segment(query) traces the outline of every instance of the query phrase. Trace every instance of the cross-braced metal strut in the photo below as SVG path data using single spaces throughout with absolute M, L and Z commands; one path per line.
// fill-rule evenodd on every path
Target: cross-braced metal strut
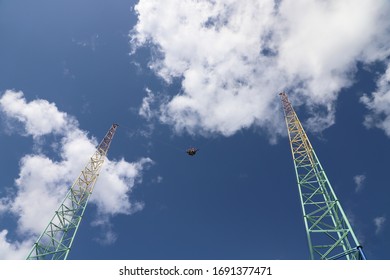
M 60 259 L 66 259 L 71 249 L 72 244 L 95 184 L 101 168 L 106 156 L 113 137 L 118 126 L 117 124 L 113 124 L 83 170 L 75 181 L 66 195 L 65 198 L 57 210 L 42 234 L 34 244 L 27 258 L 29 260 Z
M 311 259 L 345 259 L 349 260 L 366 259 L 362 249 L 357 239 L 336 195 L 314 150 L 288 98 L 286 93 L 282 92 L 280 95 L 283 106 L 293 159 L 299 191 L 300 198 L 309 247 Z

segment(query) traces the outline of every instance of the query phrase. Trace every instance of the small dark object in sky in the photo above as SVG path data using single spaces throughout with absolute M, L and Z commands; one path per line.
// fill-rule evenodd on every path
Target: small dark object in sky
M 191 156 L 194 156 L 198 150 L 199 149 L 194 148 L 190 148 L 186 150 L 186 153 Z

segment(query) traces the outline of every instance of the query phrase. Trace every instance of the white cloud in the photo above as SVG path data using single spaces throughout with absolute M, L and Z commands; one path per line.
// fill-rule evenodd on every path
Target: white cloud
M 8 208 L 9 203 L 9 199 L 5 197 L 1 197 L 3 198 L 0 198 L 0 215 L 4 212 L 6 212 L 9 207 Z
M 375 232 L 377 234 L 378 234 L 382 231 L 385 225 L 386 220 L 387 219 L 383 216 L 379 217 L 377 217 L 374 219 L 375 229 L 376 227 Z
M 125 214 L 131 214 L 143 209 L 143 203 L 130 201 L 129 197 L 137 180 L 140 182 L 141 178 L 142 170 L 154 162 L 149 158 L 143 158 L 137 162 L 131 163 L 127 162 L 123 159 L 115 162 L 107 160 L 99 178 L 96 188 L 94 190 L 94 195 L 91 199 L 98 207 L 98 211 L 102 214 L 106 215 Z
M 99 227 L 104 229 L 100 231 L 100 235 L 99 236 L 94 238 L 95 241 L 102 245 L 109 245 L 114 243 L 117 239 L 117 234 L 113 231 L 112 226 L 112 225 L 108 219 L 108 216 L 100 216 L 99 219 L 92 222 L 91 225 L 95 227 Z
M 10 209 L 12 213 L 17 215 L 18 219 L 18 230 L 22 233 L 30 233 L 37 234 L 42 231 L 49 221 L 53 214 L 53 210 L 57 208 L 65 194 L 70 182 L 68 177 L 66 165 L 59 162 L 54 162 L 46 157 L 41 155 L 26 155 L 21 159 L 19 176 L 16 182 L 17 192 L 16 196 L 13 200 Z
M 161 121 L 170 124 L 178 131 L 186 130 L 190 133 L 218 133 L 230 135 L 243 128 L 256 125 L 277 134 L 284 130 L 278 98 L 278 93 L 286 88 L 297 104 L 306 104 L 309 109 L 321 106 L 324 113 L 316 117 L 316 110 L 312 110 L 313 118 L 308 121 L 311 129 L 319 131 L 334 123 L 334 103 L 340 90 L 352 84 L 357 62 L 369 63 L 384 58 L 388 53 L 390 19 L 386 16 L 390 10 L 389 1 L 351 0 L 341 1 L 284 0 L 277 4 L 273 0 L 263 1 L 250 0 L 246 1 L 224 0 L 209 1 L 181 0 L 140 0 L 134 9 L 139 20 L 131 33 L 132 47 L 149 46 L 155 51 L 148 66 L 169 84 L 176 78 L 181 79 L 182 90 L 158 108 Z
M 84 48 L 88 48 L 92 50 L 92 51 L 96 51 L 96 48 L 98 44 L 99 36 L 98 34 L 93 34 L 86 39 L 80 40 L 78 40 L 74 38 L 72 38 L 72 42 L 76 44 L 76 45 Z
M 26 240 L 22 242 L 11 242 L 7 240 L 8 231 L 6 230 L 1 230 L 0 233 L 0 259 L 24 259 L 26 258 L 29 251 L 33 242 L 32 240 Z
M 99 237 L 93 239 L 102 245 L 109 245 L 115 243 L 115 242 L 117 239 L 117 234 L 110 228 L 112 227 L 107 227 L 105 223 L 104 224 L 104 233 Z M 97 226 L 96 224 L 95 226 Z
M 357 192 L 357 193 L 361 191 L 364 187 L 364 183 L 366 179 L 366 176 L 364 175 L 357 175 L 353 177 L 353 179 L 356 185 L 355 192 Z
M 377 91 L 373 92 L 371 96 L 363 95 L 360 100 L 371 111 L 365 118 L 364 125 L 369 128 L 376 127 L 382 129 L 389 138 L 390 136 L 390 61 L 387 66 L 387 69 L 383 75 L 378 79 L 377 84 Z
M 146 90 L 147 96 L 143 98 L 141 107 L 140 107 L 139 111 L 139 115 L 140 115 L 148 120 L 150 120 L 153 118 L 154 114 L 154 113 L 151 108 L 152 104 L 155 102 L 155 96 L 151 90 L 147 88 Z
M 26 101 L 22 92 L 16 92 L 7 90 L 0 99 L 0 107 L 6 120 L 16 119 L 23 125 L 26 135 L 32 135 L 36 142 L 45 134 L 56 134 L 61 140 L 57 150 L 59 159 L 55 161 L 40 153 L 36 154 L 27 154 L 20 161 L 20 173 L 14 184 L 16 188 L 12 196 L 0 197 L 0 211 L 5 212 L 7 207 L 9 213 L 17 216 L 17 232 L 22 238 L 39 235 L 51 218 L 71 185 L 83 169 L 90 157 L 96 149 L 97 141 L 88 137 L 86 132 L 79 129 L 76 120 L 72 117 L 58 110 L 55 104 L 42 100 Z M 143 203 L 132 200 L 131 193 L 136 183 L 141 181 L 143 169 L 154 162 L 148 158 L 142 158 L 136 162 L 128 162 L 123 159 L 116 161 L 111 161 L 107 159 L 102 169 L 91 198 L 91 203 L 95 203 L 100 216 L 105 218 L 101 221 L 109 223 L 111 216 L 119 214 L 131 214 L 142 209 Z M 20 244 L 6 242 L 4 230 L 1 242 L 11 250 L 5 258 L 11 258 L 15 256 L 13 249 L 22 248 Z M 53 120 L 48 127 L 44 127 L 45 122 L 39 119 L 34 113 L 43 114 L 46 120 Z M 111 228 L 102 226 L 102 231 L 109 229 L 109 236 L 115 236 Z
M 142 179 L 142 171 L 154 162 L 148 158 L 143 158 L 138 161 L 133 163 L 126 162 L 124 159 L 117 161 L 111 161 L 107 159 L 103 168 L 101 174 L 94 190 L 93 196 L 91 196 L 91 202 L 96 204 L 98 213 L 97 218 L 92 222 L 92 226 L 101 227 L 100 236 L 95 238 L 96 241 L 103 245 L 108 245 L 113 243 L 117 240 L 117 236 L 113 229 L 110 221 L 110 217 L 119 214 L 124 214 L 129 215 L 141 210 L 144 208 L 144 203 L 139 201 L 133 201 L 130 197 L 136 183 L 141 183 Z
M 158 177 L 157 175 L 157 178 L 155 180 L 156 183 L 161 183 L 163 181 L 163 177 L 159 175 Z
M 59 112 L 56 105 L 45 100 L 39 99 L 33 101 L 27 104 L 22 92 L 21 91 L 17 92 L 12 90 L 6 90 L 0 100 L 0 105 L 1 109 L 6 116 L 10 116 L 11 118 L 23 123 L 26 134 L 35 137 L 37 137 L 52 133 L 62 133 L 73 128 L 77 123 L 73 118 L 62 112 Z

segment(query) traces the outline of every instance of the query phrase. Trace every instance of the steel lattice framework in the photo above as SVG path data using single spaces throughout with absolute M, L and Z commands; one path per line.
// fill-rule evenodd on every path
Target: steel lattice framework
M 283 106 L 289 137 L 300 197 L 309 246 L 311 259 L 345 259 L 349 260 L 366 259 L 361 246 L 358 241 L 335 193 L 315 152 L 287 96 L 283 91 L 280 95 Z
M 75 181 L 66 195 L 65 198 L 54 215 L 46 228 L 34 245 L 27 258 L 29 260 L 59 259 L 66 260 L 71 248 L 71 247 L 81 221 L 101 168 L 106 156 L 113 137 L 118 126 L 117 124 L 113 124 L 83 170 Z

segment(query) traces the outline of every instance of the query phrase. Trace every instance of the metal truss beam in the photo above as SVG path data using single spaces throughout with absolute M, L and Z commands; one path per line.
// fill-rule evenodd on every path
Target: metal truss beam
M 65 260 L 67 258 L 87 205 L 110 145 L 118 125 L 113 124 L 83 170 L 73 184 L 59 207 L 55 212 L 49 223 L 39 238 L 34 244 L 26 260 L 37 260 L 54 259 Z
M 282 92 L 280 95 L 283 106 L 296 175 L 306 231 L 311 259 L 343 259 L 350 260 L 365 259 L 362 247 L 358 241 L 335 193 L 317 156 L 288 98 L 286 93 Z

